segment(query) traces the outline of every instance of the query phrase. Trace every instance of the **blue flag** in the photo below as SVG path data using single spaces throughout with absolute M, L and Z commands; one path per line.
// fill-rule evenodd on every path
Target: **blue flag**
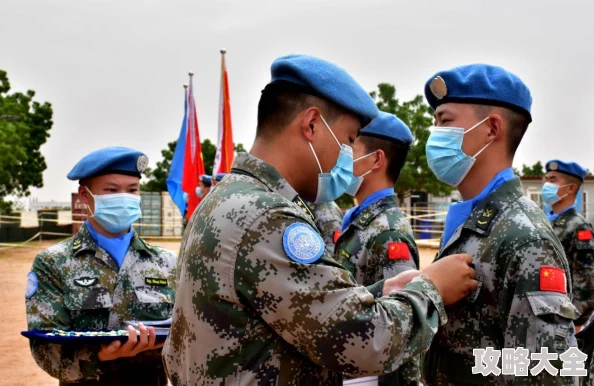
M 182 216 L 185 214 L 187 204 L 184 198 L 184 193 L 182 189 L 182 180 L 184 165 L 186 144 L 187 126 L 187 115 L 188 105 L 187 88 L 184 94 L 184 115 L 180 132 L 170 169 L 169 174 L 166 180 L 168 191 L 173 201 L 179 209 Z

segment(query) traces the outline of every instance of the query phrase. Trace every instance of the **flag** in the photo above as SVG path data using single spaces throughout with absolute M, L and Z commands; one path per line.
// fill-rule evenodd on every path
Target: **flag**
M 166 182 L 168 191 L 173 201 L 179 209 L 182 215 L 185 213 L 187 205 L 183 198 L 182 181 L 185 153 L 187 129 L 188 96 L 187 86 L 184 86 L 184 114 L 180 132 L 176 147 L 171 164 L 168 177 L 167 177 Z
M 187 133 L 185 143 L 185 150 L 182 181 L 182 190 L 188 194 L 187 213 L 187 218 L 190 219 L 194 211 L 201 199 L 196 195 L 195 191 L 198 186 L 199 176 L 205 173 L 201 147 L 195 102 L 193 91 L 193 84 L 192 73 L 190 73 L 189 85 L 187 102 L 188 106 L 187 111 Z
M 219 173 L 229 173 L 231 169 L 234 158 L 234 146 L 232 134 L 232 128 L 231 115 L 230 100 L 228 80 L 225 61 L 225 50 L 221 50 L 222 57 L 221 68 L 220 108 L 219 111 L 219 129 L 217 150 L 214 163 L 213 171 L 213 175 Z

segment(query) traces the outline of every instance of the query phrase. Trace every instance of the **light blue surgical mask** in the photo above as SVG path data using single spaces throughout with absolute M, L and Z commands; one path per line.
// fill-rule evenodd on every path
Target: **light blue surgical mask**
M 94 214 L 90 209 L 92 216 L 107 232 L 115 234 L 123 231 L 129 228 L 137 220 L 141 217 L 141 211 L 140 207 L 141 197 L 138 195 L 123 193 L 100 195 L 93 195 L 88 188 L 86 188 L 89 194 L 94 198 L 95 208 Z
M 354 180 L 353 169 L 353 151 L 351 147 L 345 144 L 341 145 L 332 130 L 324 119 L 320 114 L 321 119 L 332 135 L 340 149 L 337 161 L 330 173 L 324 173 L 318 158 L 311 143 L 309 144 L 320 170 L 318 177 L 318 184 L 317 195 L 314 204 L 318 204 L 335 200 L 345 193 Z
M 353 182 L 348 188 L 346 192 L 349 195 L 354 197 L 357 193 L 361 186 L 364 178 L 367 175 L 373 171 L 371 170 L 370 170 L 360 176 L 356 177 L 354 177 Z M 370 156 L 376 154 L 376 152 L 373 152 L 358 158 L 353 161 L 354 163 Z
M 195 191 L 197 196 L 197 197 L 202 198 L 203 198 L 203 194 L 200 187 L 197 187 Z
M 558 194 L 558 190 L 562 187 L 568 186 L 571 184 L 560 186 L 549 182 L 545 182 L 543 186 L 541 191 L 541 195 L 544 203 L 550 206 L 554 205 L 558 202 L 563 198 L 567 196 L 567 194 L 560 197 Z
M 450 185 L 456 187 L 462 182 L 476 161 L 476 157 L 486 149 L 492 142 L 487 143 L 483 148 L 472 157 L 465 154 L 462 149 L 463 139 L 465 134 L 471 131 L 486 121 L 487 117 L 466 131 L 462 128 L 450 127 L 435 127 L 431 129 L 431 133 L 426 144 L 426 154 L 428 165 L 438 180 Z

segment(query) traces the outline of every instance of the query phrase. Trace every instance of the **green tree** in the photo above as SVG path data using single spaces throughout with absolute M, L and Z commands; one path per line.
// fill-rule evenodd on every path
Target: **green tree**
M 7 195 L 28 196 L 30 187 L 43 188 L 43 172 L 47 167 L 45 160 L 40 150 L 41 146 L 46 143 L 53 124 L 52 119 L 53 111 L 50 103 L 46 102 L 42 104 L 34 100 L 35 92 L 29 89 L 25 94 L 18 92 L 10 93 L 10 83 L 6 72 L 0 69 L 0 206 L 4 212 L 10 210 L 10 204 L 4 200 Z
M 535 165 L 530 166 L 530 167 L 524 164 L 522 167 L 521 175 L 524 176 L 537 177 L 541 177 L 545 175 L 545 171 L 543 166 L 541 162 L 539 161 L 534 164 Z
M 396 98 L 396 86 L 385 83 L 379 83 L 378 90 L 370 93 L 380 111 L 394 114 L 404 122 L 411 130 L 414 140 L 409 151 L 406 163 L 403 168 L 395 188 L 400 201 L 409 196 L 414 192 L 425 192 L 437 196 L 445 196 L 451 193 L 453 188 L 446 184 L 438 181 L 428 166 L 425 151 L 426 142 L 430 134 L 429 128 L 433 123 L 433 111 L 423 100 L 423 96 L 419 95 L 409 101 L 402 102 Z
M 177 141 L 167 143 L 167 149 L 162 150 L 163 159 L 157 162 L 155 170 L 147 167 L 143 173 L 147 181 L 141 184 L 141 191 L 154 192 L 167 191 L 166 180 L 170 170 L 171 164 L 177 143 Z M 214 160 L 216 153 L 216 147 L 208 138 L 201 143 L 205 173 L 208 175 L 212 175 Z M 235 145 L 236 152 L 245 150 L 242 144 L 239 143 Z

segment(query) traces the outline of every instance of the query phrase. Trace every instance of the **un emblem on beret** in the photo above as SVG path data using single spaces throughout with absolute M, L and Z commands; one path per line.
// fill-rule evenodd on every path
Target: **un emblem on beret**
M 439 76 L 437 76 L 431 81 L 430 85 L 430 89 L 433 94 L 437 99 L 441 99 L 445 97 L 447 94 L 447 87 L 445 82 L 443 78 Z
M 553 171 L 559 170 L 558 169 L 558 163 L 556 162 L 551 162 L 549 166 L 549 169 Z
M 321 236 L 308 225 L 303 223 L 293 223 L 285 229 L 283 236 L 283 246 L 286 253 L 293 261 L 304 264 L 308 264 L 313 263 L 321 257 L 325 249 L 325 245 Z
M 142 155 L 138 157 L 137 164 L 137 169 L 139 172 L 143 172 L 146 168 L 148 164 L 148 157 L 144 155 Z

